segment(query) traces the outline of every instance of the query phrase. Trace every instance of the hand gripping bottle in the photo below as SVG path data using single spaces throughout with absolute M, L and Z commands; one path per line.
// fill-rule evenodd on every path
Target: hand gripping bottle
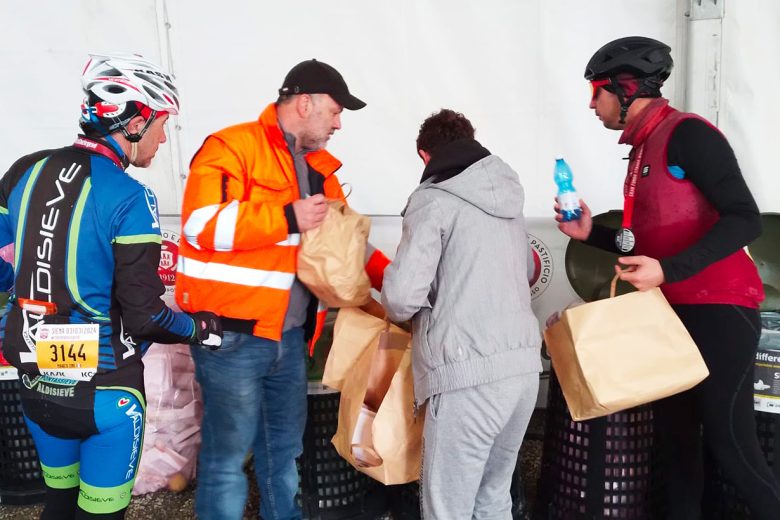
M 554 180 L 558 188 L 557 196 L 559 207 L 559 213 L 561 214 L 563 222 L 577 220 L 581 217 L 582 211 L 579 202 L 579 198 L 573 186 L 572 182 L 573 176 L 570 168 L 562 157 L 558 156 L 556 160 L 554 175 Z

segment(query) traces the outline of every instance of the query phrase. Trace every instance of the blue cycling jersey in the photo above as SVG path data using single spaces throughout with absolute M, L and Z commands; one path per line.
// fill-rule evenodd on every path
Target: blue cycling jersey
M 72 382 L 73 391 L 41 392 L 46 385 L 23 385 L 23 397 L 49 400 L 65 406 L 91 408 L 95 386 L 122 386 L 142 389 L 141 356 L 151 342 L 170 343 L 188 342 L 194 333 L 194 322 L 188 315 L 170 310 L 160 299 L 165 290 L 157 274 L 161 243 L 160 227 L 155 194 L 126 173 L 110 143 L 81 137 L 74 146 L 34 153 L 17 161 L 0 181 L 0 244 L 15 243 L 15 279 L 7 319 L 4 355 L 19 371 L 23 383 L 43 376 L 61 382 Z

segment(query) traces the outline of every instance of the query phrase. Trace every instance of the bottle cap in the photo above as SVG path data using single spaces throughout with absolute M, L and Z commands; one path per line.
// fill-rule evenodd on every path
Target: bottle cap
M 561 160 L 563 160 L 563 155 L 561 154 L 557 154 L 554 156 L 556 161 Z

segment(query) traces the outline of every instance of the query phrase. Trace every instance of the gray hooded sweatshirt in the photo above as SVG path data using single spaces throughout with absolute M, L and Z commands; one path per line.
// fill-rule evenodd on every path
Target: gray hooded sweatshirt
M 531 308 L 527 268 L 528 242 L 523 214 L 524 192 L 516 173 L 497 156 L 489 155 L 444 180 L 427 179 L 412 193 L 403 214 L 403 232 L 396 256 L 385 272 L 381 299 L 390 319 L 399 322 L 413 319 L 413 365 L 416 403 L 422 403 L 432 395 L 495 381 L 508 377 L 541 372 L 539 324 Z

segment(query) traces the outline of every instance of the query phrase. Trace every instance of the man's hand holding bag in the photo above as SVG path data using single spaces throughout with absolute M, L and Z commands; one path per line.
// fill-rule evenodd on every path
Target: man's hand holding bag
M 342 307 L 359 306 L 364 304 L 370 299 L 370 281 L 365 269 L 365 258 L 366 246 L 370 229 L 370 219 L 350 209 L 343 201 L 329 200 L 327 213 L 321 225 L 303 232 L 298 257 L 297 276 L 312 293 L 329 307 Z

